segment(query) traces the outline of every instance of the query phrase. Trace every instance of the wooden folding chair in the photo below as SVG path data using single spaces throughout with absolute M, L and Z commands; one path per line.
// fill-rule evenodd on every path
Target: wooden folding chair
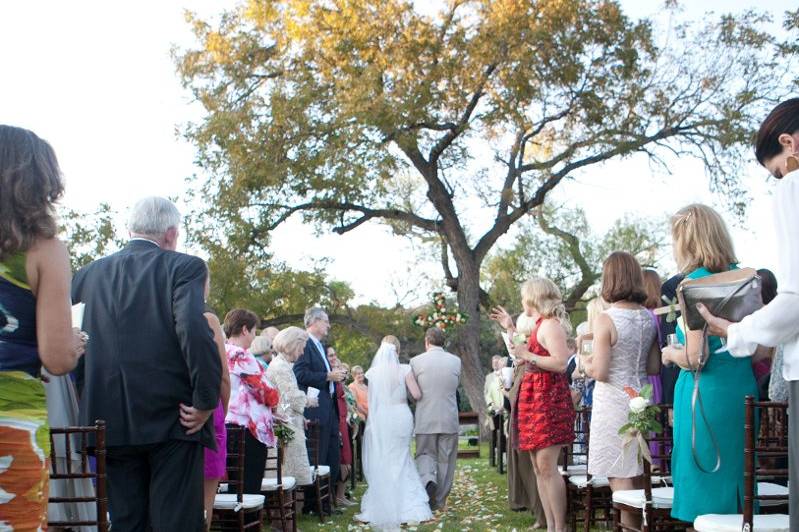
M 309 494 L 315 497 L 320 520 L 323 524 L 325 518 L 324 503 L 326 500 L 328 506 L 332 509 L 332 483 L 330 467 L 319 463 L 320 445 L 320 427 L 318 421 L 310 421 L 306 433 L 306 441 L 309 453 L 309 458 L 311 473 L 311 485 L 303 486 L 303 490 L 302 500 L 305 500 Z
M 94 496 L 74 496 L 50 497 L 47 502 L 54 504 L 94 503 L 96 515 L 94 520 L 81 520 L 79 517 L 73 520 L 49 521 L 49 527 L 69 528 L 83 526 L 96 526 L 98 531 L 106 532 L 109 528 L 107 507 L 108 503 L 106 491 L 106 465 L 105 424 L 104 420 L 97 420 L 94 426 L 51 427 L 49 436 L 50 442 L 50 478 L 51 482 L 66 481 L 84 479 L 93 479 L 95 484 Z M 96 457 L 95 471 L 92 470 L 88 454 L 88 436 L 94 433 L 94 453 Z M 66 453 L 66 459 L 62 465 L 56 456 L 56 447 L 62 436 Z M 72 464 L 73 448 L 80 456 L 79 470 L 75 471 Z M 76 449 L 72 438 L 80 438 Z
M 269 455 L 266 460 L 265 475 L 261 487 L 261 493 L 265 496 L 266 510 L 271 523 L 272 519 L 280 521 L 281 530 L 297 532 L 295 495 L 297 484 L 295 477 L 282 475 L 284 448 L 279 444 L 276 449 L 269 449 Z
M 615 491 L 612 496 L 613 516 L 613 526 L 615 531 L 620 532 L 626 530 L 636 532 L 647 532 L 657 530 L 686 530 L 691 524 L 671 518 L 670 514 L 673 503 L 674 490 L 671 484 L 670 470 L 673 433 L 669 420 L 669 415 L 672 405 L 662 404 L 660 408 L 659 421 L 664 429 L 661 433 L 649 435 L 648 442 L 653 447 L 651 464 L 644 459 L 643 466 L 643 489 Z M 640 529 L 621 524 L 621 515 L 623 511 L 639 515 L 641 519 Z
M 563 448 L 563 464 L 560 468 L 562 474 L 565 478 L 567 490 L 567 507 L 572 531 L 578 529 L 578 519 L 581 515 L 585 532 L 589 531 L 599 519 L 598 514 L 601 509 L 603 516 L 602 520 L 607 524 L 611 522 L 611 494 L 607 478 L 595 477 L 587 473 L 588 450 L 590 443 L 590 427 L 591 407 L 584 407 L 576 411 L 577 415 L 575 419 L 575 442 Z
M 227 424 L 227 457 L 226 468 L 228 476 L 227 484 L 229 493 L 217 494 L 215 498 L 213 509 L 212 529 L 219 530 L 226 530 L 235 529 L 241 531 L 250 529 L 261 530 L 265 497 L 260 494 L 244 494 L 245 432 L 246 428 L 233 424 Z
M 729 515 L 711 514 L 698 516 L 694 522 L 694 528 L 699 532 L 703 532 L 732 529 L 736 530 L 766 532 L 788 530 L 790 525 L 788 513 L 770 513 L 779 510 L 787 511 L 789 494 L 786 486 L 788 477 L 787 461 L 788 453 L 788 428 L 787 403 L 765 402 L 758 402 L 748 395 L 745 400 L 744 445 L 744 495 L 743 514 L 733 514 Z M 759 410 L 762 430 L 757 430 L 757 414 Z M 759 503 L 761 514 L 755 514 L 755 507 Z M 787 467 L 776 467 L 774 462 L 785 464 Z

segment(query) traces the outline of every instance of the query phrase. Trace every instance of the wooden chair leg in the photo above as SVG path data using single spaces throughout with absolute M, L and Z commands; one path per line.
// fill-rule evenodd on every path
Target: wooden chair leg
M 589 485 L 586 489 L 585 501 L 584 510 L 584 532 L 590 532 L 591 523 L 593 519 L 594 507 L 593 492 L 593 488 Z

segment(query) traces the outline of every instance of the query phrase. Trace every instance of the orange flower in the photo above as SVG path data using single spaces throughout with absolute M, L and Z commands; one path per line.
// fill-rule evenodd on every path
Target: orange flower
M 634 389 L 630 387 L 624 387 L 624 390 L 631 399 L 635 398 L 639 396 L 639 393 Z

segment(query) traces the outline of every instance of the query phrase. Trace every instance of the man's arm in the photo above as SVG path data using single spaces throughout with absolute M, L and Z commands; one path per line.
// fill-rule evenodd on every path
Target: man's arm
M 319 371 L 312 368 L 312 357 L 321 355 L 315 352 L 315 348 L 309 339 L 303 353 L 294 364 L 293 368 L 299 387 L 305 391 L 309 387 L 313 387 L 323 391 L 328 388 L 328 376 L 326 370 Z
M 173 316 L 175 323 L 175 329 L 182 352 L 188 368 L 193 394 L 191 407 L 203 411 L 213 411 L 219 402 L 222 370 L 220 356 L 212 333 L 204 314 L 204 289 L 207 270 L 202 260 L 195 257 L 185 257 L 177 267 L 173 289 Z

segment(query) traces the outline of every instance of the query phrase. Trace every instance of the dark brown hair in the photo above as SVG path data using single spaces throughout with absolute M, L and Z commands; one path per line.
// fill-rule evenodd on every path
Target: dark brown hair
M 65 192 L 61 173 L 56 156 L 51 146 L 29 130 L 0 124 L 0 261 L 15 253 L 28 251 L 38 239 L 47 239 L 55 237 L 57 233 L 57 225 L 54 214 L 54 205 Z
M 768 115 L 762 123 L 756 136 L 755 149 L 756 158 L 760 164 L 764 165 L 766 160 L 780 154 L 783 149 L 778 140 L 780 134 L 793 134 L 799 131 L 799 97 L 786 100 L 777 105 Z
M 238 308 L 240 309 L 233 309 L 226 314 L 223 327 L 225 335 L 229 338 L 240 335 L 242 332 L 244 327 L 247 327 L 250 331 L 254 329 L 259 321 L 259 319 L 257 315 L 251 311 Z
M 641 268 L 635 257 L 626 252 L 617 251 L 612 253 L 604 262 L 603 267 L 601 297 L 610 304 L 620 301 L 627 301 L 642 304 L 648 299 L 644 288 L 643 273 Z
M 425 336 L 425 340 L 431 345 L 439 347 L 443 347 L 445 343 L 445 336 L 443 331 L 437 327 L 432 327 L 426 330 Z
M 655 270 L 649 269 L 643 269 L 643 286 L 647 297 L 642 305 L 648 309 L 654 309 L 661 306 L 661 293 L 662 281 L 659 275 Z

